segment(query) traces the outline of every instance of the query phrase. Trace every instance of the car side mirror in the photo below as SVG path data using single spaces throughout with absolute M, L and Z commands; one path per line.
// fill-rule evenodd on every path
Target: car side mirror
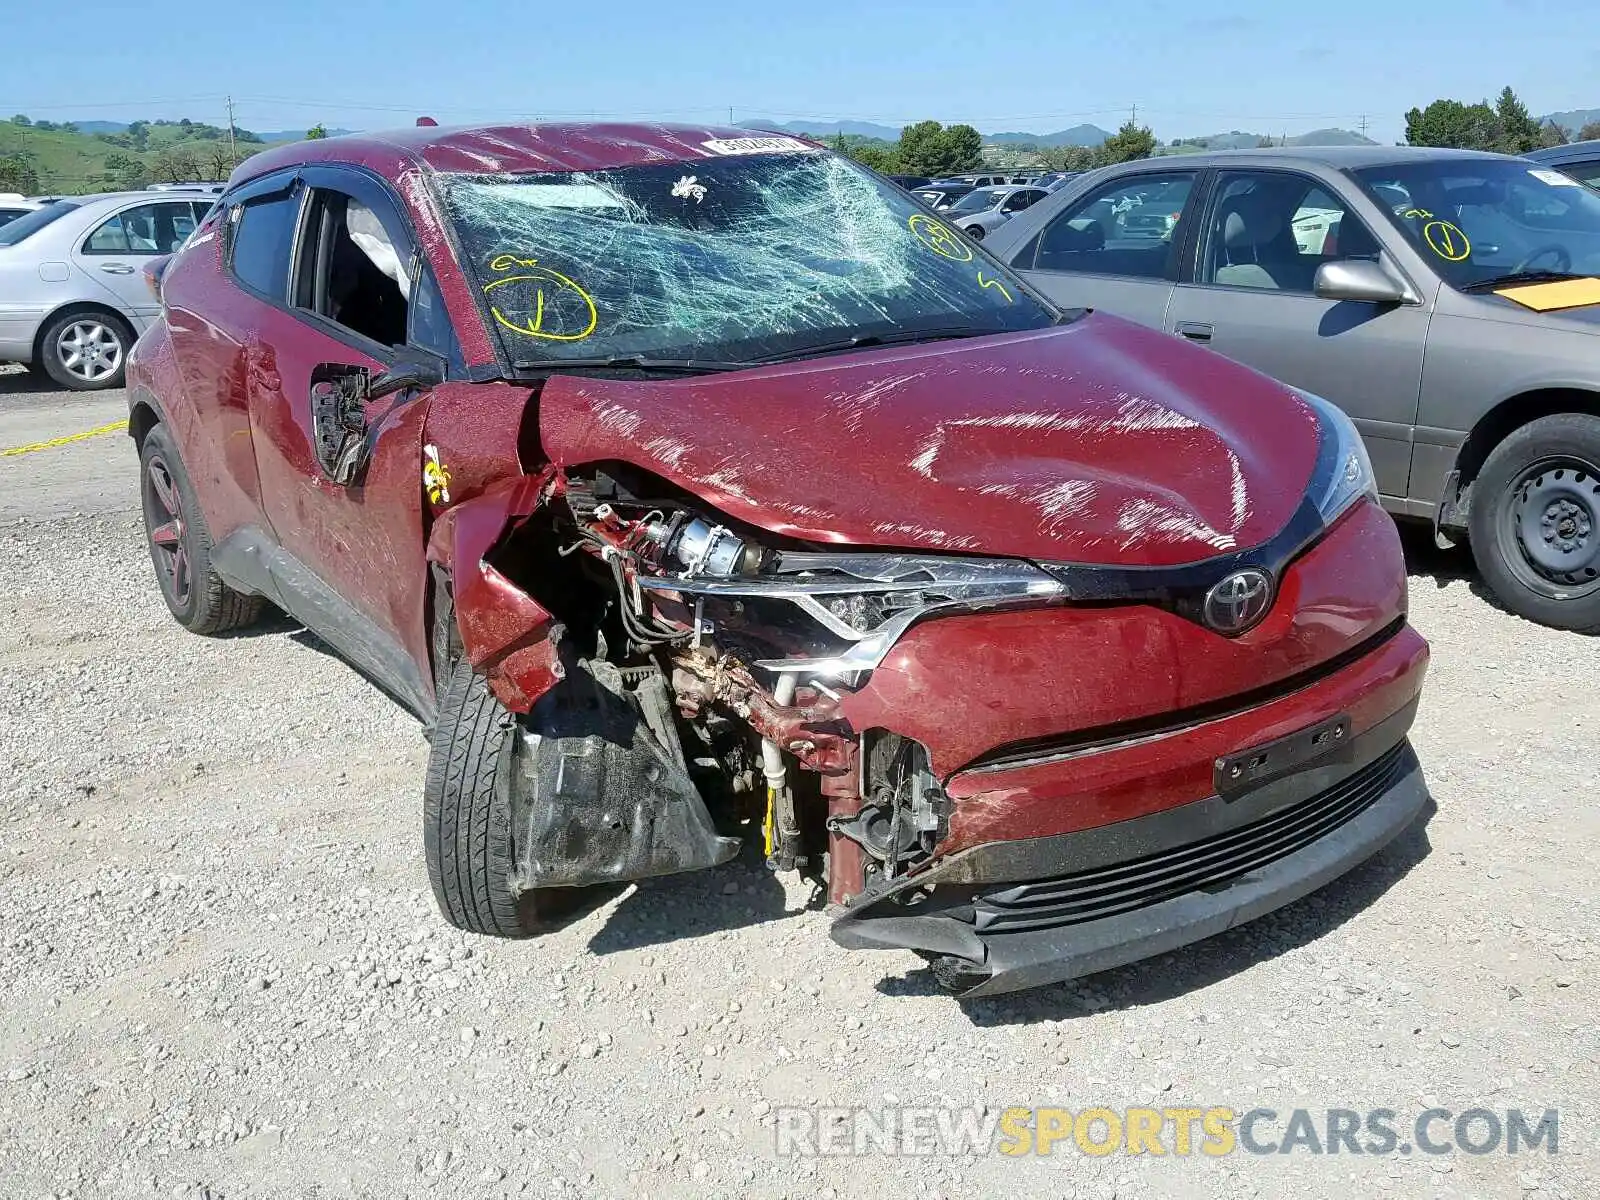
M 430 357 L 418 355 L 400 358 L 387 370 L 370 379 L 366 388 L 366 398 L 371 401 L 404 390 L 426 390 L 438 386 L 444 380 L 444 373 L 440 364 Z
M 366 368 L 326 363 L 314 369 L 311 379 L 310 404 L 316 454 L 320 466 L 331 481 L 344 487 L 358 484 L 371 450 L 370 425 L 366 407 L 372 401 L 407 390 L 424 390 L 441 384 L 445 373 L 440 363 L 429 355 L 404 352 L 389 369 L 372 376 Z
M 1360 259 L 1323 263 L 1317 270 L 1314 280 L 1314 292 L 1317 297 L 1328 300 L 1381 304 L 1402 303 L 1410 298 L 1408 289 L 1396 279 L 1378 262 Z

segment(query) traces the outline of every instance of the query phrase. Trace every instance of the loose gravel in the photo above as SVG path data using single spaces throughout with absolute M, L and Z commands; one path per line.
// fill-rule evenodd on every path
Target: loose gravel
M 753 859 L 625 890 L 555 934 L 527 944 L 496 943 L 451 931 L 435 913 L 420 852 L 420 787 L 426 751 L 419 727 L 310 636 L 283 621 L 234 639 L 196 639 L 171 622 L 154 588 L 137 521 L 134 452 L 120 435 L 2 460 L 0 740 L 0 1195 L 7 1197 L 456 1197 L 633 1195 L 839 1197 L 1426 1196 L 1572 1198 L 1594 1195 L 1597 1100 L 1594 765 L 1600 753 L 1596 642 L 1517 621 L 1476 593 L 1463 557 L 1415 547 L 1412 610 L 1436 654 L 1415 736 L 1439 809 L 1371 862 L 1303 902 L 1196 947 L 1072 984 L 962 1006 L 939 991 L 910 954 L 848 954 L 826 939 L 827 916 L 809 887 L 772 877 Z M 898 1104 L 1324 1108 L 1560 1109 L 1559 1155 L 1086 1157 L 1064 1146 L 1050 1157 L 777 1158 L 772 1130 L 781 1106 Z M 88 412 L 0 377 L 0 443 L 47 411 L 63 433 L 93 423 Z

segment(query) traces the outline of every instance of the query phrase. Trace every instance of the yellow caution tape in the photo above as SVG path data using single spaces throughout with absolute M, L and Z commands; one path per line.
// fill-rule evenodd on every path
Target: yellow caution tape
M 105 434 L 125 430 L 129 422 L 124 419 L 81 432 L 25 445 L 0 450 L 0 456 L 17 456 L 66 445 Z

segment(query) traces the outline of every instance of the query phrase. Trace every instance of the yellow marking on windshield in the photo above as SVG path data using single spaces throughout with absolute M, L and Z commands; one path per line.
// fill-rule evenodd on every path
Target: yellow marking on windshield
M 1419 208 L 1412 208 L 1405 211 L 1402 216 L 1408 219 L 1420 219 L 1427 218 L 1431 219 L 1433 215 L 1430 211 Z
M 987 289 L 993 288 L 997 290 L 1004 296 L 1008 303 L 1014 303 L 1014 299 L 1011 294 L 1000 280 L 986 278 L 981 269 L 977 273 L 977 280 L 982 288 Z
M 524 336 L 557 341 L 580 341 L 594 333 L 598 323 L 598 311 L 594 299 L 579 283 L 563 273 L 539 265 L 537 260 L 520 258 L 511 254 L 501 254 L 491 260 L 489 266 L 494 272 L 522 268 L 522 273 L 495 279 L 482 287 L 487 298 L 495 290 L 511 285 L 520 285 L 533 291 L 531 296 L 523 296 L 524 304 L 516 306 L 523 312 L 508 316 L 497 304 L 498 297 L 490 298 L 490 312 L 498 324 Z M 544 328 L 548 307 L 558 319 L 559 333 Z M 531 304 L 533 311 L 531 318 L 526 313 L 525 304 Z M 575 326 L 582 326 L 575 332 L 569 331 Z
M 1448 261 L 1457 262 L 1465 260 L 1471 254 L 1471 245 L 1466 233 L 1450 221 L 1432 220 L 1423 227 L 1422 234 L 1430 248 L 1438 255 Z
M 950 260 L 960 262 L 971 261 L 974 256 L 972 248 L 966 239 L 932 216 L 925 213 L 915 213 L 908 218 L 908 226 L 920 242 L 935 253 Z

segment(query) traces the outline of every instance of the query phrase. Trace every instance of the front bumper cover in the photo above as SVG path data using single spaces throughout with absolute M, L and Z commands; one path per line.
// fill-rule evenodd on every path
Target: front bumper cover
M 1414 702 L 1352 740 L 1336 757 L 1227 800 L 1220 795 L 1116 824 L 1060 835 L 985 844 L 951 857 L 879 894 L 864 896 L 835 920 L 831 933 L 846 948 L 910 948 L 934 959 L 938 975 L 964 996 L 991 995 L 1075 978 L 1160 954 L 1224 931 L 1307 895 L 1376 853 L 1412 823 L 1430 802 L 1421 768 L 1405 736 L 1416 711 Z

